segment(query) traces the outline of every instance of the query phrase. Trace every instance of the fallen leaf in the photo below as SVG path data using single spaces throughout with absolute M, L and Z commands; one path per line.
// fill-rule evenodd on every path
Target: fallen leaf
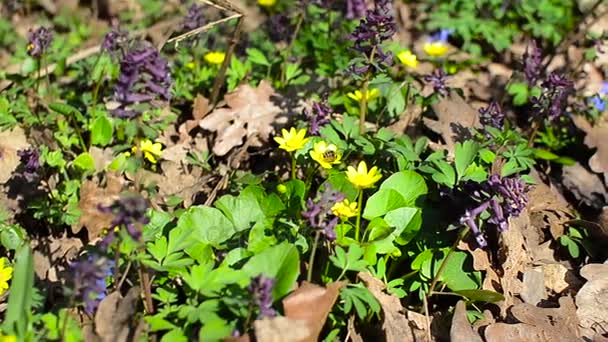
M 545 276 L 542 268 L 538 267 L 530 267 L 523 272 L 523 286 L 521 296 L 525 303 L 536 305 L 542 301 L 548 298 L 548 296 L 545 287 Z
M 460 300 L 456 305 L 453 316 L 452 321 L 450 332 L 450 341 L 453 342 L 483 342 L 483 341 L 479 334 L 473 330 L 473 329 L 467 318 L 466 305 L 464 301 Z
M 301 321 L 305 323 L 308 333 L 307 337 L 300 341 L 317 341 L 328 315 L 332 308 L 339 294 L 340 289 L 348 283 L 343 281 L 329 284 L 326 288 L 311 283 L 305 282 L 282 301 L 284 309 L 285 316 L 293 321 Z
M 349 341 L 354 342 L 364 342 L 363 338 L 361 336 L 357 331 L 355 325 L 355 316 L 351 315 L 348 320 L 347 327 L 347 337 L 350 338 Z
M 0 132 L 0 184 L 4 184 L 11 178 L 13 171 L 17 168 L 20 163 L 20 158 L 17 153 L 20 150 L 26 149 L 30 146 L 26 139 L 25 133 L 21 127 L 18 126 L 10 130 Z
M 422 320 L 411 322 L 403 311 L 409 314 L 416 314 L 403 308 L 399 299 L 395 296 L 384 293 L 385 286 L 383 283 L 368 272 L 359 272 L 358 276 L 365 284 L 368 289 L 380 303 L 384 314 L 384 321 L 382 326 L 385 336 L 385 341 L 389 342 L 406 341 L 423 341 L 426 337 L 426 319 L 423 315 L 417 314 L 421 316 Z
M 104 229 L 109 228 L 114 216 L 110 213 L 103 213 L 99 211 L 99 205 L 108 206 L 118 198 L 123 186 L 123 180 L 120 175 L 112 173 L 106 173 L 106 185 L 102 188 L 96 182 L 89 180 L 84 181 L 80 189 L 80 197 L 79 208 L 81 212 L 79 223 L 72 226 L 72 231 L 75 235 L 84 227 L 86 227 L 89 241 L 92 241 L 101 235 Z
M 199 122 L 200 127 L 217 133 L 212 151 L 219 156 L 225 155 L 233 148 L 242 144 L 244 138 L 252 136 L 256 138 L 251 146 L 259 146 L 269 138 L 270 134 L 274 132 L 274 125 L 284 124 L 287 118 L 278 116 L 282 111 L 271 100 L 271 96 L 277 96 L 269 83 L 263 80 L 256 89 L 247 84 L 239 86 L 232 92 L 225 95 L 225 101 L 229 107 L 216 109 Z
M 608 136 L 608 124 L 603 121 L 593 127 L 583 115 L 576 115 L 572 117 L 575 124 L 581 130 L 587 134 L 583 142 L 590 148 L 597 148 L 596 152 L 589 160 L 589 166 L 594 173 L 604 173 L 608 172 L 608 144 L 605 143 L 605 137 Z
M 500 282 L 505 299 L 504 303 L 506 308 L 515 303 L 514 296 L 520 294 L 523 287 L 523 282 L 518 278 L 519 273 L 524 271 L 530 260 L 525 248 L 525 241 L 522 232 L 524 226 L 529 224 L 529 218 L 526 211 L 525 211 L 517 217 L 510 220 L 509 229 L 501 233 L 499 243 L 500 247 L 498 253 L 502 271 L 500 278 Z
M 113 152 L 111 148 L 106 148 L 102 149 L 97 147 L 90 147 L 89 151 L 95 163 L 96 172 L 104 171 L 107 166 L 114 160 Z
M 95 316 L 95 332 L 102 342 L 115 342 L 138 341 L 142 336 L 145 325 L 137 314 L 142 290 L 138 287 L 132 287 L 123 298 L 119 292 L 114 292 L 110 294 L 105 298 L 100 303 Z
M 42 280 L 46 280 L 50 282 L 55 282 L 59 280 L 59 274 L 65 270 L 68 262 L 76 258 L 84 243 L 78 238 L 70 238 L 65 235 L 58 238 L 51 238 L 43 240 L 34 240 L 32 243 L 34 263 L 34 270 L 37 277 Z
M 572 165 L 564 166 L 562 169 L 562 180 L 563 184 L 574 196 L 577 200 L 595 209 L 601 209 L 604 203 L 608 202 L 608 194 L 602 180 L 597 176 L 599 175 L 590 172 L 578 162 Z
M 451 91 L 449 95 L 440 99 L 438 103 L 431 106 L 437 116 L 438 120 L 432 120 L 428 118 L 423 118 L 424 124 L 433 131 L 441 135 L 446 145 L 448 151 L 453 157 L 454 147 L 456 143 L 472 137 L 469 128 L 475 127 L 479 127 L 479 117 L 477 112 L 459 95 L 455 91 Z
M 576 296 L 576 304 L 578 308 L 575 312 L 579 319 L 582 330 L 583 336 L 587 338 L 592 338 L 595 333 L 604 334 L 608 328 L 608 264 L 588 264 L 581 269 L 580 273 L 587 281 L 581 288 Z
M 272 318 L 268 318 L 260 320 L 256 320 L 253 325 L 254 325 L 256 340 L 258 342 L 283 342 L 287 341 L 292 342 L 317 341 L 313 339 L 311 329 L 306 321 L 302 320 L 291 319 L 287 317 L 279 316 Z
M 209 113 L 209 100 L 201 94 L 197 94 L 193 102 L 192 109 L 192 113 L 193 119 L 185 121 L 179 128 L 180 133 L 182 132 L 186 133 L 190 133 L 195 127 L 199 126 L 199 122 Z

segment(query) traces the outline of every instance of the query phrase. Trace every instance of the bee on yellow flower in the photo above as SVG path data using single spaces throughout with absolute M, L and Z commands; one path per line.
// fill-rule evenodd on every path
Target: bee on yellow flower
M 454 30 L 448 30 L 444 29 L 429 37 L 429 40 L 424 44 L 423 48 L 426 54 L 432 57 L 440 57 L 446 54 L 449 49 L 448 42 L 447 42 L 449 36 Z
M 293 152 L 298 150 L 305 146 L 309 139 L 305 137 L 307 130 L 305 129 L 296 130 L 293 126 L 289 131 L 285 129 L 282 129 L 282 137 L 274 137 L 274 140 L 279 144 L 279 148 L 284 150 L 288 152 Z
M 372 167 L 369 171 L 367 165 L 365 161 L 361 161 L 358 165 L 357 170 L 352 166 L 348 166 L 346 173 L 347 178 L 356 188 L 363 189 L 372 187 L 376 182 L 382 178 L 381 172 L 376 166 Z
M 366 99 L 368 103 L 379 97 L 379 90 L 377 89 L 371 89 L 366 92 Z M 363 98 L 363 94 L 360 90 L 356 90 L 356 91 L 348 93 L 347 96 L 352 99 L 358 102 L 360 102 Z
M 158 158 L 162 156 L 162 144 L 157 142 L 155 143 L 147 139 L 141 141 L 139 146 L 144 156 L 144 158 L 151 162 L 151 163 L 156 164 Z M 138 148 L 134 146 L 131 151 L 135 154 L 138 150 Z
M 266 7 L 271 7 L 275 5 L 276 4 L 276 0 L 258 0 L 258 4 L 261 6 Z
M 342 155 L 338 150 L 337 146 L 333 144 L 328 144 L 324 141 L 319 141 L 314 144 L 312 149 L 309 154 L 310 154 L 311 158 L 320 164 L 320 166 L 326 169 L 331 169 L 333 164 L 339 164 L 341 160 Z
M 358 216 L 358 210 L 356 201 L 351 203 L 348 199 L 344 199 L 343 201 L 335 203 L 332 207 L 331 210 L 333 214 L 343 220 L 353 217 Z
M 398 60 L 404 65 L 411 68 L 416 68 L 418 65 L 419 61 L 417 60 L 417 56 L 414 54 L 409 50 L 404 50 L 400 52 L 397 55 Z
M 11 280 L 13 273 L 13 268 L 9 266 L 6 265 L 8 259 L 4 258 L 0 258 L 0 295 L 2 295 L 5 291 L 9 289 L 9 284 L 7 283 Z
M 204 55 L 204 59 L 207 63 L 215 65 L 218 65 L 223 63 L 225 59 L 225 54 L 224 52 L 216 51 L 211 51 L 213 52 L 209 52 Z

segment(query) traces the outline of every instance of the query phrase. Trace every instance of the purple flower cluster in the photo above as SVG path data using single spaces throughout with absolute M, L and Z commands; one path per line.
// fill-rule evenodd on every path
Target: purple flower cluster
M 377 0 L 375 3 L 375 9 L 367 11 L 366 17 L 362 19 L 349 39 L 354 41 L 353 49 L 363 55 L 366 60 L 362 63 L 354 63 L 349 67 L 349 71 L 356 75 L 363 75 L 369 71 L 380 70 L 387 66 L 391 65 L 393 61 L 393 57 L 391 52 L 384 52 L 380 45 L 384 41 L 392 37 L 396 31 L 396 24 L 392 14 L 391 2 L 388 0 Z
M 104 257 L 98 257 L 89 255 L 86 259 L 72 263 L 70 268 L 73 281 L 73 289 L 76 297 L 85 304 L 85 310 L 89 315 L 93 314 L 98 305 L 106 297 L 106 283 L 105 279 L 113 274 L 114 270 L 114 262 Z
M 123 47 L 128 40 L 128 32 L 117 29 L 111 29 L 104 37 L 104 39 L 101 45 L 101 49 L 111 54 L 116 53 L 119 49 Z
M 327 240 L 332 241 L 336 239 L 335 227 L 338 222 L 338 217 L 332 217 L 331 208 L 335 203 L 342 201 L 345 197 L 343 194 L 329 187 L 328 187 L 315 202 L 313 199 L 308 199 L 306 205 L 307 211 L 302 212 L 302 216 L 308 220 L 309 224 L 313 229 L 320 230 L 324 235 Z
M 501 232 L 508 229 L 508 218 L 519 216 L 528 204 L 528 192 L 530 188 L 524 181 L 517 177 L 503 178 L 495 174 L 490 176 L 488 180 L 482 184 L 480 189 L 473 192 L 472 197 L 482 203 L 469 210 L 466 210 L 464 215 L 460 219 L 461 224 L 465 224 L 472 230 L 478 244 L 483 248 L 487 246 L 487 241 L 478 227 L 476 221 L 479 215 L 488 209 L 490 213 L 490 218 L 486 221 L 495 226 Z
M 36 58 L 40 58 L 43 54 L 49 47 L 53 39 L 53 34 L 51 30 L 44 27 L 40 27 L 32 32 L 31 29 L 28 35 L 28 39 L 27 52 L 29 56 Z
M 36 148 L 29 148 L 31 149 L 21 150 L 17 152 L 17 153 L 20 158 L 23 168 L 22 174 L 25 179 L 29 182 L 31 182 L 39 176 L 38 172 L 40 168 L 40 151 Z
M 110 228 L 121 227 L 125 227 L 129 235 L 135 240 L 139 240 L 141 233 L 140 229 L 138 229 L 137 224 L 145 224 L 149 223 L 149 219 L 146 215 L 149 206 L 147 200 L 139 195 L 128 195 L 122 197 L 109 206 L 100 206 L 99 210 L 104 213 L 111 213 L 115 215 Z M 114 235 L 114 231 L 112 228 L 104 240 L 104 245 L 108 245 L 113 239 Z
M 249 292 L 251 293 L 254 304 L 259 308 L 259 314 L 258 319 L 268 318 L 276 316 L 276 311 L 272 307 L 272 293 L 275 283 L 275 279 L 267 277 L 261 274 L 254 278 L 248 288 Z
M 537 81 L 540 77 L 542 72 L 542 51 L 535 40 L 532 40 L 531 44 L 527 46 L 526 50 L 524 54 L 524 74 L 529 86 L 535 85 Z
M 435 93 L 437 93 L 443 96 L 448 96 L 448 88 L 446 84 L 447 78 L 448 77 L 444 70 L 440 68 L 436 69 L 430 74 L 423 77 L 424 81 L 431 84 Z
M 574 83 L 562 75 L 555 72 L 553 72 L 541 83 L 542 91 L 540 96 L 531 99 L 535 113 L 540 117 L 546 117 L 550 120 L 553 121 L 562 116 L 566 108 L 569 95 L 574 94 Z
M 346 2 L 345 15 L 347 19 L 355 19 L 363 17 L 366 13 L 367 9 L 367 5 L 365 0 L 346 0 Z
M 321 127 L 329 123 L 332 113 L 334 113 L 333 109 L 329 106 L 325 98 L 322 102 L 313 102 L 310 113 L 306 108 L 303 112 L 309 123 L 309 131 L 311 135 L 319 135 Z
M 112 112 L 114 116 L 122 118 L 133 118 L 141 114 L 139 111 L 131 108 L 131 105 L 149 102 L 159 97 L 165 100 L 169 100 L 171 98 L 170 94 L 171 78 L 169 67 L 167 62 L 154 47 L 148 45 L 142 48 L 133 49 L 125 54 L 120 63 L 120 74 L 114 92 L 114 99 L 121 105 Z
M 180 26 L 183 31 L 190 31 L 200 27 L 205 24 L 205 19 L 202 5 L 192 4 L 189 8 L 187 14 L 183 19 Z
M 493 127 L 498 129 L 502 129 L 504 125 L 505 115 L 496 101 L 492 101 L 488 106 L 479 109 L 480 117 L 480 122 L 485 128 L 486 126 Z

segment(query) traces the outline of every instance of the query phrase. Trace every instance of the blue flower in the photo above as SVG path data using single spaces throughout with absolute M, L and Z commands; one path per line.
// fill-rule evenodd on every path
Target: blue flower
M 592 96 L 589 100 L 590 104 L 599 111 L 602 112 L 606 109 L 606 104 L 604 99 L 602 98 L 608 95 L 608 82 L 604 81 L 600 90 L 596 95 Z
M 441 29 L 441 30 L 430 36 L 429 39 L 430 42 L 437 42 L 446 43 L 449 38 L 449 36 L 455 31 L 452 29 Z

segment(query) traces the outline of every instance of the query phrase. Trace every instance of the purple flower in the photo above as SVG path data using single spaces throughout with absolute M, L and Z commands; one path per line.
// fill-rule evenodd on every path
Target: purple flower
M 312 108 L 310 112 L 305 109 L 303 113 L 309 122 L 309 131 L 311 135 L 319 135 L 321 127 L 329 123 L 331 115 L 334 111 L 327 103 L 326 98 L 321 102 L 315 102 L 312 104 Z
M 190 31 L 200 27 L 204 25 L 205 21 L 203 9 L 204 7 L 196 4 L 192 4 L 189 8 L 188 11 L 181 24 L 181 29 L 184 31 Z
M 153 46 L 149 46 L 129 51 L 123 58 L 120 64 L 120 74 L 114 92 L 114 99 L 121 105 L 111 113 L 116 117 L 127 118 L 132 118 L 140 115 L 140 112 L 129 107 L 134 104 L 146 103 L 158 98 L 166 100 L 171 100 L 170 87 L 172 83 L 168 63 Z
M 86 312 L 90 315 L 93 314 L 98 305 L 106 297 L 106 284 L 105 279 L 113 274 L 114 270 L 114 262 L 104 257 L 100 257 L 89 255 L 86 259 L 72 263 L 70 267 L 74 293 L 77 298 L 84 303 Z
M 380 46 L 382 42 L 392 37 L 396 30 L 396 24 L 391 12 L 392 8 L 389 0 L 377 0 L 375 4 L 375 9 L 367 11 L 366 17 L 361 20 L 360 23 L 351 35 L 349 39 L 354 42 L 353 49 L 363 55 L 366 60 L 361 64 L 352 64 L 348 70 L 357 75 L 361 75 L 370 71 L 381 70 L 385 67 L 391 65 L 393 60 L 391 52 L 385 53 Z
M 32 32 L 31 29 L 28 35 L 28 39 L 27 52 L 29 56 L 36 58 L 40 58 L 44 52 L 48 49 L 52 41 L 53 37 L 52 31 L 44 27 L 40 27 Z
M 529 86 L 533 86 L 539 78 L 541 74 L 542 70 L 542 51 L 535 40 L 532 40 L 531 44 L 527 46 L 526 50 L 523 57 L 524 61 L 524 74 Z
M 540 117 L 545 117 L 552 121 L 562 116 L 567 104 L 568 97 L 574 92 L 574 83 L 562 75 L 554 72 L 548 76 L 546 80 L 542 82 L 542 92 L 540 97 L 535 97 L 531 99 L 535 113 Z
M 139 240 L 141 236 L 141 230 L 137 228 L 137 224 L 145 224 L 149 223 L 149 219 L 146 215 L 149 206 L 147 200 L 140 195 L 134 194 L 124 196 L 117 200 L 111 205 L 106 207 L 102 206 L 98 207 L 100 211 L 106 213 L 111 213 L 115 215 L 111 228 L 120 227 L 125 227 L 129 235 L 135 240 Z M 115 230 L 111 229 L 109 233 L 104 240 L 104 245 L 108 245 L 113 238 Z
M 17 153 L 23 165 L 23 177 L 29 182 L 31 182 L 39 176 L 38 171 L 40 167 L 40 151 L 36 148 L 29 148 L 31 149 L 17 151 Z
M 112 29 L 105 35 L 101 47 L 102 51 L 105 51 L 111 54 L 117 52 L 120 48 L 124 46 L 128 39 L 128 32 L 117 29 Z
M 488 106 L 479 109 L 480 117 L 480 123 L 484 126 L 488 126 L 493 127 L 498 129 L 502 129 L 504 125 L 505 115 L 496 101 L 492 101 Z
M 258 319 L 268 318 L 276 316 L 276 311 L 272 307 L 272 293 L 275 283 L 275 279 L 267 277 L 261 274 L 254 278 L 248 288 L 249 292 L 251 293 L 254 304 L 259 308 L 259 312 Z
M 308 220 L 310 227 L 316 230 L 320 230 L 324 235 L 327 240 L 332 241 L 336 239 L 335 227 L 338 222 L 338 218 L 332 215 L 331 208 L 335 203 L 342 201 L 345 197 L 343 194 L 329 187 L 322 193 L 316 201 L 312 199 L 307 199 L 306 210 L 302 212 L 302 216 Z
M 367 9 L 367 5 L 365 0 L 346 0 L 346 8 L 345 15 L 347 19 L 355 19 L 363 17 L 366 13 Z
M 511 217 L 516 217 L 520 215 L 528 204 L 528 193 L 530 188 L 520 177 L 503 178 L 493 173 L 479 188 L 474 190 L 471 197 L 480 202 L 482 202 L 472 209 L 466 210 L 464 215 L 460 219 L 461 224 L 467 225 L 472 231 L 479 246 L 483 248 L 487 246 L 487 242 L 478 227 L 476 221 L 479 215 L 488 209 L 490 216 L 487 222 L 495 226 L 501 232 L 508 230 L 508 219 Z
M 441 69 L 435 69 L 431 74 L 424 76 L 423 80 L 431 84 L 435 92 L 443 96 L 447 96 L 448 92 L 448 89 L 446 85 L 447 78 L 447 74 Z

